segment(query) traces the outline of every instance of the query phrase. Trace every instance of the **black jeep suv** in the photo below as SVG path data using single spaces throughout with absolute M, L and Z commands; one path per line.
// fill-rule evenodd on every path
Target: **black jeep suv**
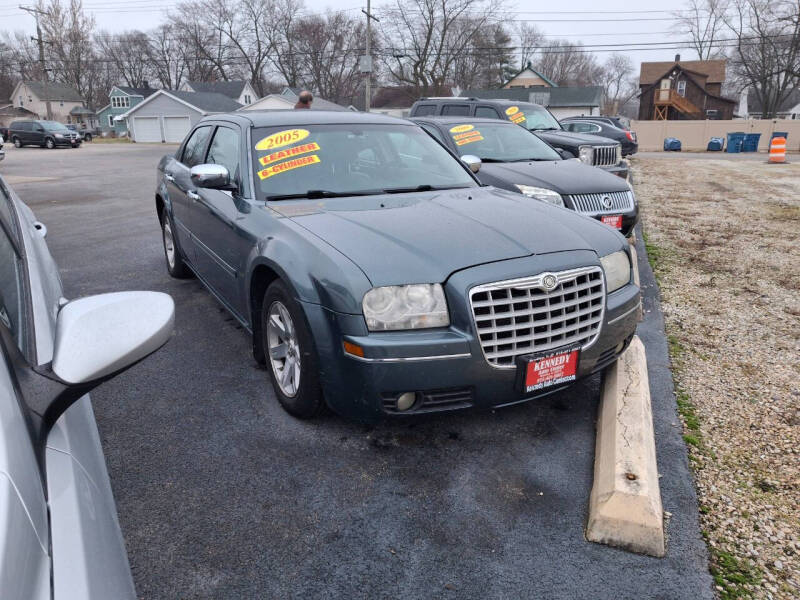
M 532 103 L 498 99 L 488 99 L 454 97 L 450 98 L 420 98 L 411 106 L 410 117 L 440 116 L 467 116 L 502 119 L 513 122 L 530 130 L 553 147 L 560 150 L 563 157 L 565 152 L 589 165 L 599 167 L 626 180 L 628 176 L 628 166 L 622 157 L 621 145 L 614 140 L 592 135 L 584 135 L 566 131 L 559 122 L 545 107 Z
M 9 139 L 18 148 L 27 145 L 36 145 L 50 149 L 60 146 L 78 147 L 82 141 L 78 133 L 69 129 L 64 125 L 56 121 L 40 120 L 13 121 L 9 127 Z

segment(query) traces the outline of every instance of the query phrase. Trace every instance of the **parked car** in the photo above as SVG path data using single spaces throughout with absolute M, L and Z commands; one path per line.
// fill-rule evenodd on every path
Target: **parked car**
M 21 120 L 12 122 L 9 127 L 10 141 L 18 148 L 28 145 L 36 145 L 50 149 L 60 146 L 77 147 L 81 145 L 81 139 L 77 132 L 71 130 L 59 122 L 43 120 Z
M 608 173 L 573 160 L 565 160 L 551 147 L 532 133 L 506 121 L 458 117 L 428 117 L 412 119 L 457 156 L 477 157 L 481 162 L 472 161 L 472 168 L 480 183 L 520 193 L 535 199 L 566 207 L 601 221 L 621 231 L 626 237 L 631 234 L 638 219 L 638 204 L 631 186 L 626 182 Z
M 601 168 L 627 180 L 629 168 L 627 162 L 622 159 L 621 146 L 617 141 L 605 138 L 578 134 L 564 130 L 558 120 L 543 106 L 525 102 L 515 102 L 507 100 L 464 98 L 422 98 L 413 104 L 410 111 L 410 117 L 441 116 L 457 116 L 490 118 L 506 120 L 522 126 L 535 133 L 550 145 L 558 150 L 566 157 L 578 158 L 586 164 Z
M 482 187 L 467 167 L 414 123 L 384 116 L 353 112 L 267 111 L 206 116 L 198 122 L 175 153 L 163 157 L 158 166 L 155 207 L 161 223 L 167 271 L 174 277 L 196 276 L 252 335 L 254 357 L 266 366 L 278 400 L 293 415 L 312 418 L 326 405 L 342 415 L 370 421 L 390 416 L 519 403 L 560 389 L 613 363 L 631 339 L 638 321 L 641 294 L 633 278 L 630 244 L 619 232 L 574 212 L 493 187 Z
M 0 137 L 0 161 L 4 160 L 5 154 L 5 153 L 3 149 L 4 142 L 4 138 L 1 134 Z
M 138 362 L 164 344 L 171 334 L 175 306 L 168 295 L 151 292 L 125 292 L 100 295 L 65 301 L 58 271 L 44 241 L 46 230 L 0 177 L 0 589 L 3 600 L 86 599 L 136 599 L 136 595 L 88 392 Z
M 583 134 L 595 135 L 614 140 L 621 144 L 623 156 L 628 156 L 634 154 L 638 151 L 638 144 L 635 135 L 632 131 L 619 128 L 604 121 L 581 117 L 582 118 L 574 117 L 572 118 L 562 119 L 561 123 L 565 130 Z
M 87 142 L 91 142 L 94 137 L 98 137 L 100 134 L 100 130 L 97 128 L 93 128 L 79 127 L 74 124 L 69 124 L 65 126 L 72 131 L 76 132 L 80 136 L 81 140 Z

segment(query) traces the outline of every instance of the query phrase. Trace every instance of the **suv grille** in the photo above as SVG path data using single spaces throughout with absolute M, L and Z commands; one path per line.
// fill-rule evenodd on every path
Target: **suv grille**
M 593 146 L 593 166 L 616 166 L 621 160 L 621 145 L 617 144 L 618 145 L 600 146 Z
M 617 192 L 585 194 L 577 194 L 568 196 L 575 210 L 582 213 L 600 214 L 598 213 L 617 213 L 631 211 L 634 207 L 634 199 L 633 192 L 629 191 Z
M 600 267 L 585 267 L 556 273 L 542 273 L 536 276 L 476 286 L 470 290 L 470 298 L 476 329 L 485 358 L 493 366 L 501 368 L 514 368 L 516 356 L 577 344 L 586 349 L 597 340 L 601 328 L 605 305 L 604 277 Z M 543 281 L 547 275 L 553 275 L 558 283 L 550 292 L 543 290 Z

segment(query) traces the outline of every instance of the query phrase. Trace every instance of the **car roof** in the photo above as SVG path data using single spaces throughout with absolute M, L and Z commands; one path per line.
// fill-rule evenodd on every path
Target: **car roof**
M 412 117 L 411 121 L 424 120 L 428 120 L 438 122 L 445 124 L 457 124 L 461 123 L 468 124 L 485 123 L 489 124 L 514 125 L 512 122 L 503 119 L 479 117 L 455 116 L 425 115 L 426 116 Z
M 439 102 L 444 103 L 488 103 L 513 106 L 523 105 L 530 106 L 536 106 L 545 110 L 545 107 L 528 101 L 518 101 L 506 99 L 496 98 L 456 97 L 450 98 L 421 98 L 414 103 L 435 103 Z
M 245 123 L 249 122 L 254 127 L 263 127 L 297 125 L 338 124 L 376 124 L 415 125 L 405 119 L 376 114 L 351 111 L 291 110 L 254 110 L 232 113 L 212 114 L 202 120 L 232 120 Z

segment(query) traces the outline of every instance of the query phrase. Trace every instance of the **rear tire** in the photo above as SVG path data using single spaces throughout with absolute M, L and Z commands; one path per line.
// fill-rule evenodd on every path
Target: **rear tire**
M 324 413 L 326 408 L 319 378 L 318 360 L 312 338 L 300 306 L 281 280 L 276 280 L 267 288 L 263 300 L 260 318 L 263 349 L 267 359 L 267 366 L 275 393 L 280 403 L 287 412 L 296 417 L 303 419 L 309 419 Z
M 165 207 L 161 215 L 162 239 L 164 250 L 167 269 L 170 276 L 177 279 L 186 279 L 192 277 L 192 272 L 184 261 L 175 238 L 172 222 Z
M 84 135 L 84 141 L 89 142 L 93 141 L 92 140 L 92 135 L 87 133 L 87 134 Z
M 54 149 L 55 147 L 55 143 L 53 139 L 48 137 L 45 141 L 45 147 L 48 149 Z
M 17 138 L 16 136 L 12 138 L 13 146 L 14 144 L 15 148 L 21 148 L 22 146 L 22 144 L 18 137 Z

